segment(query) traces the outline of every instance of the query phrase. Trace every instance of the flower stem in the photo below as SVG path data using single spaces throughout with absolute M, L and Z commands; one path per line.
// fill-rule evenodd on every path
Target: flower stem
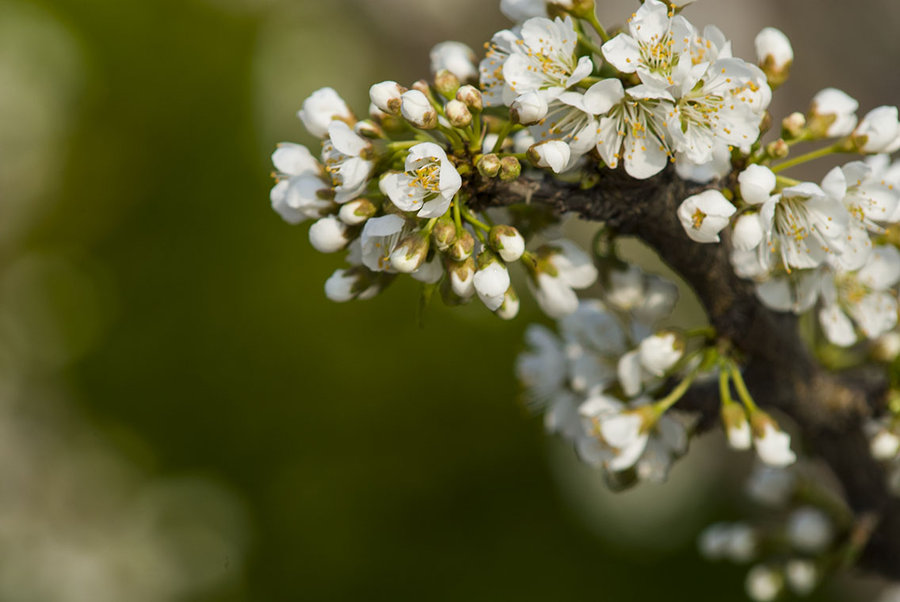
M 656 416 L 660 416 L 664 413 L 683 397 L 699 373 L 702 367 L 705 362 L 701 362 L 667 395 L 653 406 Z
M 840 148 L 836 145 L 825 147 L 793 158 L 771 167 L 771 170 L 776 173 L 803 163 L 823 157 L 840 151 Z
M 609 35 L 597 17 L 594 11 L 590 11 L 584 18 L 594 29 L 600 37 L 604 43 L 610 40 L 610 36 Z
M 723 406 L 728 406 L 734 403 L 734 401 L 731 396 L 729 382 L 729 376 L 727 367 L 720 363 L 719 372 L 719 385 L 720 399 Z
M 462 217 L 468 222 L 486 232 L 489 232 L 491 228 L 490 226 L 479 220 L 471 213 L 467 210 L 462 210 Z
M 504 141 L 515 125 L 511 121 L 507 121 L 503 126 L 493 147 L 491 151 L 493 153 L 498 153 Z
M 739 397 L 750 413 L 758 411 L 759 409 L 749 392 L 746 386 L 746 384 L 737 366 L 733 361 L 729 361 L 729 370 Z
M 579 43 L 593 53 L 599 56 L 602 56 L 602 52 L 600 47 L 595 44 L 587 35 L 582 34 L 578 33 L 578 39 Z

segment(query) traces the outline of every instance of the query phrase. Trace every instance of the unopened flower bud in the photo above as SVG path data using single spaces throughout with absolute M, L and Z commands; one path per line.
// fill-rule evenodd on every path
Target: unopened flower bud
M 733 403 L 723 404 L 721 410 L 721 417 L 728 441 L 729 445 L 734 449 L 743 450 L 749 449 L 752 445 L 752 439 L 750 425 L 744 409 L 739 403 Z
M 381 289 L 374 280 L 372 273 L 360 266 L 347 269 L 338 269 L 325 282 L 325 293 L 327 298 L 335 302 L 344 302 L 359 298 L 363 299 L 372 297 Z
M 859 102 L 842 91 L 834 88 L 825 88 L 815 95 L 812 101 L 807 121 L 808 129 L 813 138 L 839 137 L 849 135 L 857 124 L 856 110 Z
M 473 81 L 478 79 L 478 69 L 476 65 L 476 55 L 470 47 L 460 42 L 452 41 L 445 41 L 434 46 L 430 52 L 431 72 L 437 74 L 445 70 L 456 78 L 457 82 L 454 92 L 460 81 Z M 446 95 L 450 99 L 451 95 Z
M 801 112 L 795 112 L 782 119 L 782 138 L 789 140 L 794 140 L 799 138 L 804 134 L 806 125 L 806 118 Z
M 424 129 L 434 129 L 437 125 L 437 114 L 426 95 L 419 90 L 411 90 L 402 94 L 401 111 L 404 118 L 417 128 Z
M 347 225 L 334 216 L 328 216 L 314 222 L 310 227 L 308 235 L 311 245 L 317 250 L 323 253 L 330 253 L 338 251 L 344 248 L 350 240 L 349 229 Z
M 796 456 L 790 448 L 790 436 L 781 430 L 773 418 L 759 409 L 752 411 L 750 418 L 751 427 L 758 456 L 762 461 L 771 466 L 783 467 L 791 464 L 796 461 Z
M 792 47 L 786 35 L 778 29 L 771 27 L 766 27 L 755 37 L 755 45 L 759 66 L 766 75 L 770 87 L 774 89 L 782 84 L 787 80 L 794 57 Z
M 500 158 L 494 152 L 481 156 L 476 163 L 476 167 L 481 175 L 487 178 L 492 178 L 498 175 L 502 165 Z
M 508 225 L 499 225 L 492 227 L 489 233 L 489 241 L 493 249 L 498 252 L 503 261 L 508 263 L 516 261 L 522 256 L 525 248 L 525 243 L 524 239 L 517 229 Z
M 346 224 L 352 226 L 361 224 L 376 214 L 376 208 L 372 202 L 364 198 L 359 198 L 342 205 L 337 216 Z
M 476 112 L 483 110 L 483 100 L 481 92 L 475 87 L 471 85 L 463 85 L 458 90 L 456 94 L 456 99 L 466 104 L 469 109 Z
M 450 285 L 453 292 L 462 299 L 466 299 L 475 294 L 474 281 L 474 277 L 476 270 L 475 260 L 471 257 L 469 257 L 461 262 L 448 262 L 447 268 L 450 278 Z
M 882 362 L 893 362 L 900 354 L 900 333 L 894 332 L 889 332 L 878 337 L 875 342 L 872 351 L 873 358 Z
M 752 211 L 743 214 L 735 221 L 732 233 L 732 244 L 734 248 L 743 251 L 747 251 L 758 246 L 762 240 L 764 233 L 758 212 Z
M 780 138 L 766 145 L 766 151 L 769 156 L 775 159 L 785 158 L 789 153 L 789 147 L 785 140 Z
M 361 136 L 370 139 L 377 139 L 383 137 L 383 130 L 376 122 L 370 119 L 366 119 L 356 123 L 354 127 L 354 131 Z M 373 151 L 369 150 L 370 154 Z M 364 157 L 368 159 L 370 157 Z
M 443 253 L 449 249 L 456 239 L 456 227 L 452 220 L 449 216 L 445 215 L 440 218 L 436 223 L 432 231 L 432 239 L 437 250 Z
M 387 114 L 396 115 L 400 113 L 401 103 L 401 95 L 408 90 L 394 81 L 384 81 L 370 86 L 369 94 L 371 102 L 379 109 Z
M 900 120 L 898 120 L 898 107 L 882 106 L 874 109 L 867 114 L 852 133 L 851 140 L 855 150 L 862 153 L 872 154 L 877 153 L 892 153 L 900 147 Z
M 448 70 L 444 69 L 436 73 L 434 80 L 434 87 L 440 94 L 446 98 L 454 98 L 460 84 L 459 78 Z
M 429 247 L 428 238 L 419 231 L 408 236 L 399 243 L 390 256 L 391 266 L 397 271 L 403 273 L 411 273 L 420 267 L 425 262 Z
M 528 92 L 517 97 L 510 106 L 510 115 L 512 122 L 524 125 L 533 125 L 541 121 L 547 115 L 548 107 L 547 103 L 543 96 L 537 92 Z
M 445 112 L 448 120 L 452 126 L 460 128 L 468 126 L 472 121 L 472 114 L 464 103 L 455 99 L 449 101 L 445 107 Z
M 505 156 L 500 161 L 500 169 L 499 176 L 502 181 L 509 181 L 517 179 L 521 174 L 521 164 L 517 158 L 512 156 Z
M 662 376 L 677 363 L 684 353 L 684 339 L 679 333 L 672 331 L 662 331 L 642 340 L 639 346 L 641 365 L 649 372 L 657 376 Z
M 514 289 L 510 285 L 505 294 L 502 303 L 499 308 L 495 311 L 496 315 L 505 320 L 510 320 L 516 317 L 518 313 L 520 305 L 519 299 Z
M 485 250 L 479 254 L 477 261 L 477 270 L 474 277 L 474 284 L 476 292 L 483 303 L 492 311 L 497 310 L 503 303 L 506 292 L 510 285 L 509 273 L 504 263 L 491 251 Z
M 463 261 L 467 258 L 471 257 L 474 249 L 474 238 L 468 231 L 464 230 L 458 234 L 458 236 L 451 246 L 448 254 L 451 259 L 455 261 Z
M 556 173 L 563 171 L 568 164 L 571 154 L 570 148 L 565 142 L 558 140 L 548 140 L 532 145 L 527 152 L 527 157 L 535 166 L 544 168 L 549 167 Z

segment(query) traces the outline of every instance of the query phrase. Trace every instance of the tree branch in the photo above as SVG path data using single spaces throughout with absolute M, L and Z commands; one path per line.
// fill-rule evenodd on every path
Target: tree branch
M 671 168 L 649 180 L 634 180 L 620 170 L 603 170 L 599 184 L 587 190 L 546 177 L 538 180 L 520 179 L 510 182 L 478 181 L 471 201 L 476 209 L 523 203 L 547 203 L 560 212 L 574 212 L 589 220 L 603 221 L 621 234 L 634 235 L 647 244 L 694 289 L 719 335 L 729 340 L 747 359 L 745 377 L 752 395 L 763 406 L 780 410 L 795 420 L 806 446 L 828 464 L 843 485 L 847 502 L 857 515 L 874 514 L 881 520 L 860 559 L 860 565 L 890 578 L 900 578 L 900 501 L 888 492 L 883 467 L 872 458 L 862 427 L 864 419 L 884 404 L 887 386 L 884 374 L 837 375 L 824 369 L 811 354 L 798 332 L 796 316 L 772 311 L 759 303 L 751 283 L 737 277 L 730 264 L 728 239 L 719 244 L 698 244 L 688 238 L 675 213 L 683 198 L 723 184 L 698 185 L 679 179 Z M 714 421 L 719 406 L 711 402 L 712 397 L 699 391 L 692 395 L 706 422 Z

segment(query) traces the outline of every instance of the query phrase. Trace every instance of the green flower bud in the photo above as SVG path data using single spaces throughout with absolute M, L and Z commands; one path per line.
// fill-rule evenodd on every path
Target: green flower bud
M 502 162 L 497 154 L 492 153 L 481 156 L 476 163 L 476 167 L 481 175 L 486 178 L 492 178 L 497 176 L 502 166 Z

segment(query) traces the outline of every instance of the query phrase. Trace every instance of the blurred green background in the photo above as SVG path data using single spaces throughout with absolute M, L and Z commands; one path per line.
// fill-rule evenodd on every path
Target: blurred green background
M 709 460 L 721 446 L 715 435 L 697 442 L 692 458 L 674 469 L 672 484 L 614 496 L 524 409 L 511 369 L 527 322 L 542 319 L 528 300 L 515 323 L 503 323 L 479 306 L 448 311 L 436 303 L 418 328 L 414 283 L 399 282 L 373 301 L 339 305 L 326 301 L 321 285 L 343 258 L 316 254 L 306 240 L 306 226 L 289 227 L 268 206 L 270 151 L 282 139 L 316 146 L 294 115 L 304 97 L 320 86 L 333 85 L 361 115 L 366 112 L 368 85 L 388 78 L 407 83 L 428 74 L 427 49 L 443 39 L 460 39 L 476 49 L 506 24 L 492 0 L 0 0 L 0 398 L 0 600 L 188 600 L 201 601 L 368 600 L 705 600 L 742 599 L 743 568 L 701 562 L 692 542 L 705 521 L 735 516 L 721 483 L 736 480 L 748 459 L 728 452 L 723 465 Z M 834 84 L 862 97 L 862 109 L 896 100 L 897 83 L 872 56 L 898 57 L 897 3 L 796 0 L 791 2 L 699 1 L 687 14 L 698 26 L 713 21 L 735 39 L 736 54 L 752 59 L 752 37 L 764 25 L 778 25 L 794 39 L 797 74 L 775 111 L 802 109 L 815 90 Z M 601 18 L 618 24 L 635 2 L 603 2 Z M 853 45 L 834 44 L 850 14 L 855 18 Z

